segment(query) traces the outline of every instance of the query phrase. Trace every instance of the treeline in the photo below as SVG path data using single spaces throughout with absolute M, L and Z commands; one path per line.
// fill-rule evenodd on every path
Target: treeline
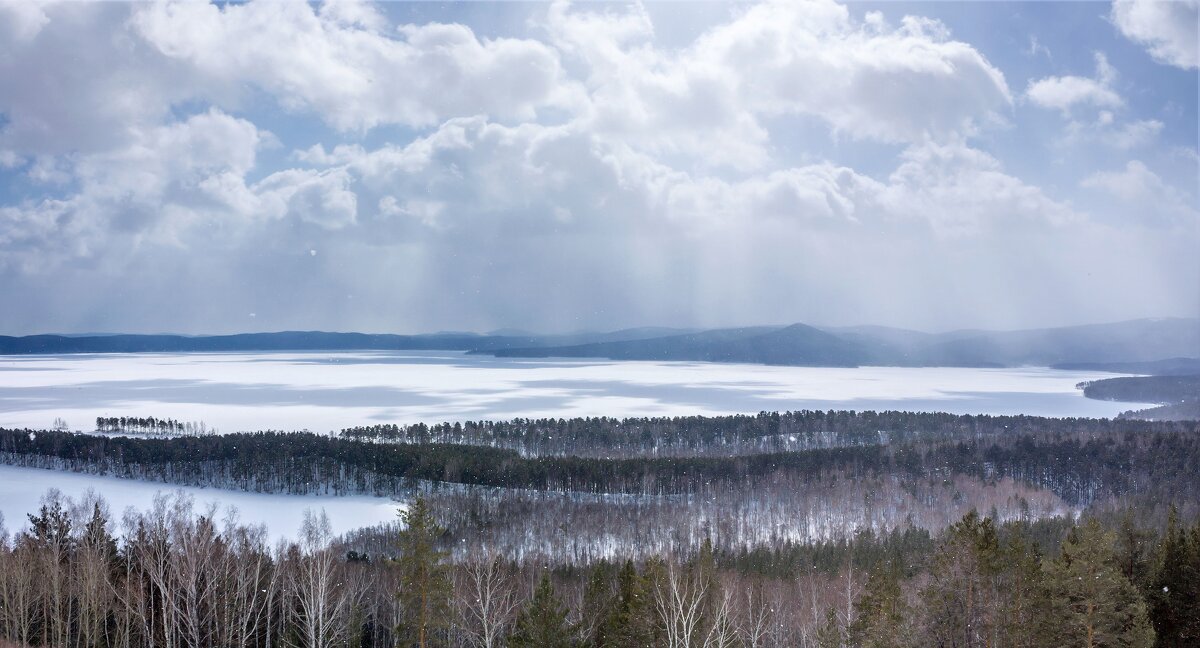
M 511 450 L 474 446 L 431 444 L 381 444 L 303 433 L 264 433 L 158 439 L 96 436 L 0 429 L 0 461 L 24 466 L 87 472 L 166 483 L 275 493 L 343 495 L 364 494 L 408 499 L 422 492 L 442 510 L 458 556 L 488 547 L 518 559 L 555 564 L 585 564 L 624 556 L 637 559 L 686 550 L 706 537 L 726 552 L 769 550 L 853 537 L 859 529 L 880 533 L 913 526 L 937 533 L 974 506 L 999 520 L 1051 518 L 1116 505 L 1141 507 L 1164 520 L 1160 502 L 1177 501 L 1189 516 L 1200 511 L 1200 435 L 1195 424 L 1132 424 L 1132 431 L 1085 434 L 1076 429 L 973 440 L 848 447 L 729 457 L 606 459 L 569 457 L 525 457 Z
M 1011 416 L 969 415 L 891 411 L 806 411 L 766 412 L 754 415 L 622 418 L 524 419 L 459 423 L 361 426 L 343 429 L 342 437 L 376 442 L 464 444 L 514 449 L 528 456 L 581 456 L 610 458 L 704 456 L 778 452 L 912 442 L 965 441 L 1050 432 L 1061 434 L 1104 435 L 1119 431 L 1138 433 L 1179 429 L 1166 424 L 1081 418 L 1049 418 L 1019 415 Z
M 1111 378 L 1079 383 L 1086 397 L 1101 400 L 1166 404 L 1200 400 L 1200 375 L 1165 375 L 1161 376 L 1143 376 Z
M 937 531 L 953 523 L 974 506 L 998 519 L 1040 519 L 1068 515 L 1075 510 L 1051 493 L 1008 480 L 988 482 L 963 476 L 945 480 L 902 480 L 896 477 L 836 478 L 818 482 L 781 479 L 751 488 L 715 490 L 703 495 L 657 497 L 563 494 L 507 489 L 430 489 L 421 492 L 439 510 L 456 558 L 491 549 L 514 559 L 557 565 L 579 565 L 623 558 L 642 560 L 658 555 L 689 552 L 706 540 L 722 553 L 737 555 L 749 552 L 756 561 L 783 564 L 800 560 L 805 548 L 873 533 L 886 536 L 898 528 Z M 352 535 L 355 544 L 376 554 L 395 544 L 395 524 L 359 530 Z M 1165 511 L 1146 510 L 1158 520 L 1165 520 Z
M 1176 403 L 1139 410 L 1132 410 L 1121 413 L 1118 418 L 1155 421 L 1200 421 L 1200 397 Z
M 1078 385 L 1087 397 L 1102 400 L 1154 403 L 1160 403 L 1159 407 L 1123 412 L 1119 418 L 1155 421 L 1200 421 L 1200 375 L 1173 375 L 1122 377 L 1085 382 Z
M 183 422 L 172 419 L 160 419 L 153 417 L 139 417 L 122 416 L 118 417 L 97 417 L 95 430 L 99 432 L 131 434 L 168 435 L 185 435 L 190 436 L 212 434 L 219 433 L 215 428 L 210 428 L 203 422 Z
M 380 444 L 305 433 L 256 433 L 158 439 L 80 435 L 52 431 L 0 430 L 0 461 L 25 466 L 65 469 L 190 485 L 229 487 L 258 492 L 397 495 L 420 481 L 561 492 L 661 495 L 704 494 L 719 490 L 749 488 L 785 477 L 794 482 L 886 475 L 925 479 L 946 479 L 958 473 L 985 480 L 1009 478 L 1053 491 L 1071 504 L 1084 506 L 1098 498 L 1131 493 L 1175 495 L 1200 502 L 1200 423 L 1126 422 L 1127 432 L 1108 421 L 1096 421 L 1098 430 L 1086 435 L 1071 422 L 1066 430 L 1055 430 L 1052 419 L 1044 419 L 1046 432 L 954 441 L 846 447 L 722 457 L 604 459 L 581 457 L 525 457 L 512 450 L 448 444 Z
M 793 563 L 764 567 L 743 555 L 722 554 L 705 541 L 691 552 L 547 569 L 539 563 L 483 552 L 451 562 L 439 520 L 445 514 L 418 497 L 402 514 L 405 526 L 386 552 L 365 551 L 354 543 L 331 538 L 323 514 L 307 516 L 297 542 L 268 546 L 263 530 L 195 509 L 185 496 L 160 497 L 148 511 L 127 514 L 119 537 L 101 499 L 73 503 L 52 491 L 24 530 L 0 541 L 0 636 L 21 645 L 72 648 L 377 647 L 677 648 L 682 646 L 839 648 L 862 647 L 1184 647 L 1200 643 L 1200 521 L 1185 523 L 1172 513 L 1164 527 L 1143 527 L 1129 514 L 1084 520 L 997 523 L 972 511 L 935 538 L 917 529 L 811 547 Z

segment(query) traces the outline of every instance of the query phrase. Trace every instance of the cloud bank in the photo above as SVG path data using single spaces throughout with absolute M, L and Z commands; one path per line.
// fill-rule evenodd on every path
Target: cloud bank
M 512 5 L 523 27 L 504 34 L 455 20 L 402 21 L 393 6 L 362 3 L 0 3 L 0 177 L 8 187 L 0 204 L 0 299 L 21 306 L 0 316 L 5 332 L 100 330 L 207 332 L 296 328 L 408 331 L 518 327 L 552 330 L 662 324 L 713 326 L 762 322 L 881 323 L 923 327 L 1014 326 L 1196 312 L 1200 302 L 1177 269 L 1196 267 L 1186 249 L 1197 242 L 1195 196 L 1137 160 L 1079 173 L 1071 181 L 1044 187 L 989 147 L 999 138 L 1022 137 L 1024 103 L 1064 115 L 1063 141 L 1103 140 L 1115 152 L 1154 145 L 1167 118 L 1135 115 L 1104 53 L 1090 78 L 1059 73 L 1034 78 L 1016 99 L 1001 65 L 932 17 L 858 12 L 832 1 L 735 7 L 679 44 L 665 45 L 648 10 L 640 5 Z M 1146 10 L 1117 4 L 1112 21 L 1141 43 L 1177 42 L 1147 35 Z M 1157 198 L 1136 202 L 1135 188 Z M 1117 196 L 1098 209 L 1096 195 Z

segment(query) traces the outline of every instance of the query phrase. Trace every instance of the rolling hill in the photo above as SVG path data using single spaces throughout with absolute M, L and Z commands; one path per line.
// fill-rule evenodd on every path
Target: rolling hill
M 388 350 L 449 350 L 508 357 L 544 358 L 550 357 L 729 362 L 808 366 L 1012 366 L 1031 365 L 1134 372 L 1139 368 L 1176 369 L 1198 366 L 1200 355 L 1200 319 L 1169 318 L 1137 320 L 1107 324 L 1013 331 L 956 331 L 938 334 L 876 326 L 819 328 L 803 324 L 701 330 L 640 328 L 608 332 L 558 335 L 445 333 L 416 335 L 310 332 L 253 333 L 215 336 L 109 334 L 90 336 L 38 335 L 19 337 L 0 336 L 0 355 L 88 353 Z

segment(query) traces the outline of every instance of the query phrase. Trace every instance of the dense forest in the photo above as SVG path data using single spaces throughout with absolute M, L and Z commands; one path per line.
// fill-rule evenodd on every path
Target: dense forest
M 1095 399 L 1116 401 L 1158 403 L 1164 404 L 1196 399 L 1200 399 L 1200 375 L 1170 375 L 1168 376 L 1143 376 L 1111 378 L 1087 382 L 1081 384 L 1085 396 Z
M 885 474 L 921 478 L 937 475 L 965 474 L 991 480 L 1008 477 L 1053 490 L 1070 502 L 1086 504 L 1097 497 L 1146 490 L 1167 482 L 1177 492 L 1193 494 L 1199 478 L 1193 469 L 1200 452 L 1199 422 L 1122 422 L 1022 417 L 1027 425 L 999 435 L 1006 418 L 945 416 L 962 422 L 962 434 L 943 439 L 868 444 L 727 456 L 604 458 L 571 456 L 533 456 L 510 449 L 441 443 L 385 443 L 304 433 L 251 433 L 162 439 L 84 435 L 55 431 L 0 430 L 0 455 L 6 463 L 39 467 L 51 467 L 186 484 L 230 486 L 251 491 L 299 493 L 327 492 L 393 494 L 418 480 L 482 486 L 566 492 L 643 495 L 701 494 L 728 487 L 756 486 L 784 477 L 813 482 L 837 474 L 856 476 Z M 725 422 L 737 429 L 744 416 L 707 419 L 714 428 Z M 980 433 L 970 423 L 986 418 L 996 427 L 991 434 Z
M 1200 398 L 1193 398 L 1179 402 L 1140 410 L 1132 410 L 1121 413 L 1118 417 L 1123 419 L 1156 420 L 1200 421 Z
M 1184 521 L 1173 510 L 1162 525 L 1143 525 L 1131 510 L 1073 520 L 1062 518 L 1000 522 L 970 511 L 938 535 L 910 528 L 879 535 L 866 532 L 845 540 L 753 552 L 723 553 L 706 540 L 691 552 L 554 567 L 484 551 L 453 561 L 446 547 L 454 542 L 437 523 L 442 512 L 420 497 L 401 513 L 404 524 L 383 552 L 366 551 L 352 539 L 334 539 L 322 514 L 306 518 L 297 543 L 268 547 L 263 529 L 221 520 L 213 511 L 196 511 L 186 496 L 160 497 L 150 511 L 126 514 L 119 538 L 102 499 L 72 502 L 51 491 L 25 531 L 0 535 L 0 635 L 20 645 L 62 648 L 338 646 L 606 648 L 707 646 L 834 648 L 867 647 L 1184 647 L 1200 643 L 1200 521 Z
M 351 428 L 335 436 L 274 432 L 198 435 L 153 434 L 81 434 L 58 430 L 0 430 L 0 462 L 155 481 L 279 493 L 384 495 L 400 500 L 396 522 L 333 537 L 322 513 L 309 516 L 293 544 L 268 545 L 264 528 L 239 524 L 233 511 L 197 508 L 183 493 L 160 495 L 151 510 L 129 511 L 118 521 L 94 494 L 76 503 L 52 490 L 39 511 L 0 536 L 0 634 L 20 645 L 65 647 L 352 646 L 620 646 L 982 647 L 1021 646 L 1195 646 L 1200 638 L 1200 470 L 1200 422 L 1061 419 L 882 412 L 796 412 L 724 417 L 556 419 Z
M 525 456 L 579 456 L 605 458 L 717 456 L 783 452 L 842 447 L 952 441 L 974 442 L 1018 436 L 1051 434 L 1087 438 L 1126 433 L 1194 430 L 1194 426 L 1083 418 L 1050 418 L 1020 415 L 1004 416 L 892 411 L 836 411 L 804 410 L 791 412 L 764 412 L 756 415 L 688 416 L 661 418 L 626 418 L 522 419 L 431 425 L 421 423 L 405 426 L 386 424 L 348 428 L 341 431 L 341 437 L 376 442 L 465 444 L 513 449 Z
M 1159 407 L 1127 412 L 1120 418 L 1151 420 L 1200 420 L 1200 375 L 1172 373 L 1165 375 L 1122 377 L 1090 381 L 1078 385 L 1086 397 L 1102 400 L 1134 402 L 1159 403 Z
M 0 461 L 23 466 L 85 472 L 173 484 L 229 488 L 259 492 L 330 495 L 368 494 L 406 500 L 423 493 L 444 513 L 442 523 L 455 539 L 456 558 L 487 546 L 513 557 L 562 565 L 690 551 L 707 537 L 722 552 L 844 539 L 863 529 L 881 533 L 908 525 L 937 532 L 974 507 L 1000 520 L 1051 518 L 1111 505 L 1140 505 L 1163 520 L 1162 502 L 1177 500 L 1185 514 L 1194 514 L 1200 498 L 1200 423 L 861 412 L 797 412 L 711 418 L 523 420 L 428 426 L 354 428 L 338 436 L 271 432 L 167 438 L 76 434 L 59 431 L 0 430 Z

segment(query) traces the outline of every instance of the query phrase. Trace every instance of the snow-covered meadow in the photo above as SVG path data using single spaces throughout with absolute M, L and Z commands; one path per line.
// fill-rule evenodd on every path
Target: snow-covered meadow
M 627 362 L 602 360 L 502 359 L 451 352 L 364 352 L 286 353 L 126 354 L 39 356 L 0 356 L 0 427 L 48 428 L 60 416 L 72 429 L 92 431 L 97 416 L 139 416 L 203 422 L 224 432 L 267 429 L 329 431 L 362 424 L 511 419 L 515 417 L 636 416 L 748 413 L 770 410 L 826 409 L 944 411 L 953 413 L 1109 417 L 1139 405 L 1085 399 L 1075 384 L 1113 375 L 1039 368 L 824 368 L 688 362 Z

